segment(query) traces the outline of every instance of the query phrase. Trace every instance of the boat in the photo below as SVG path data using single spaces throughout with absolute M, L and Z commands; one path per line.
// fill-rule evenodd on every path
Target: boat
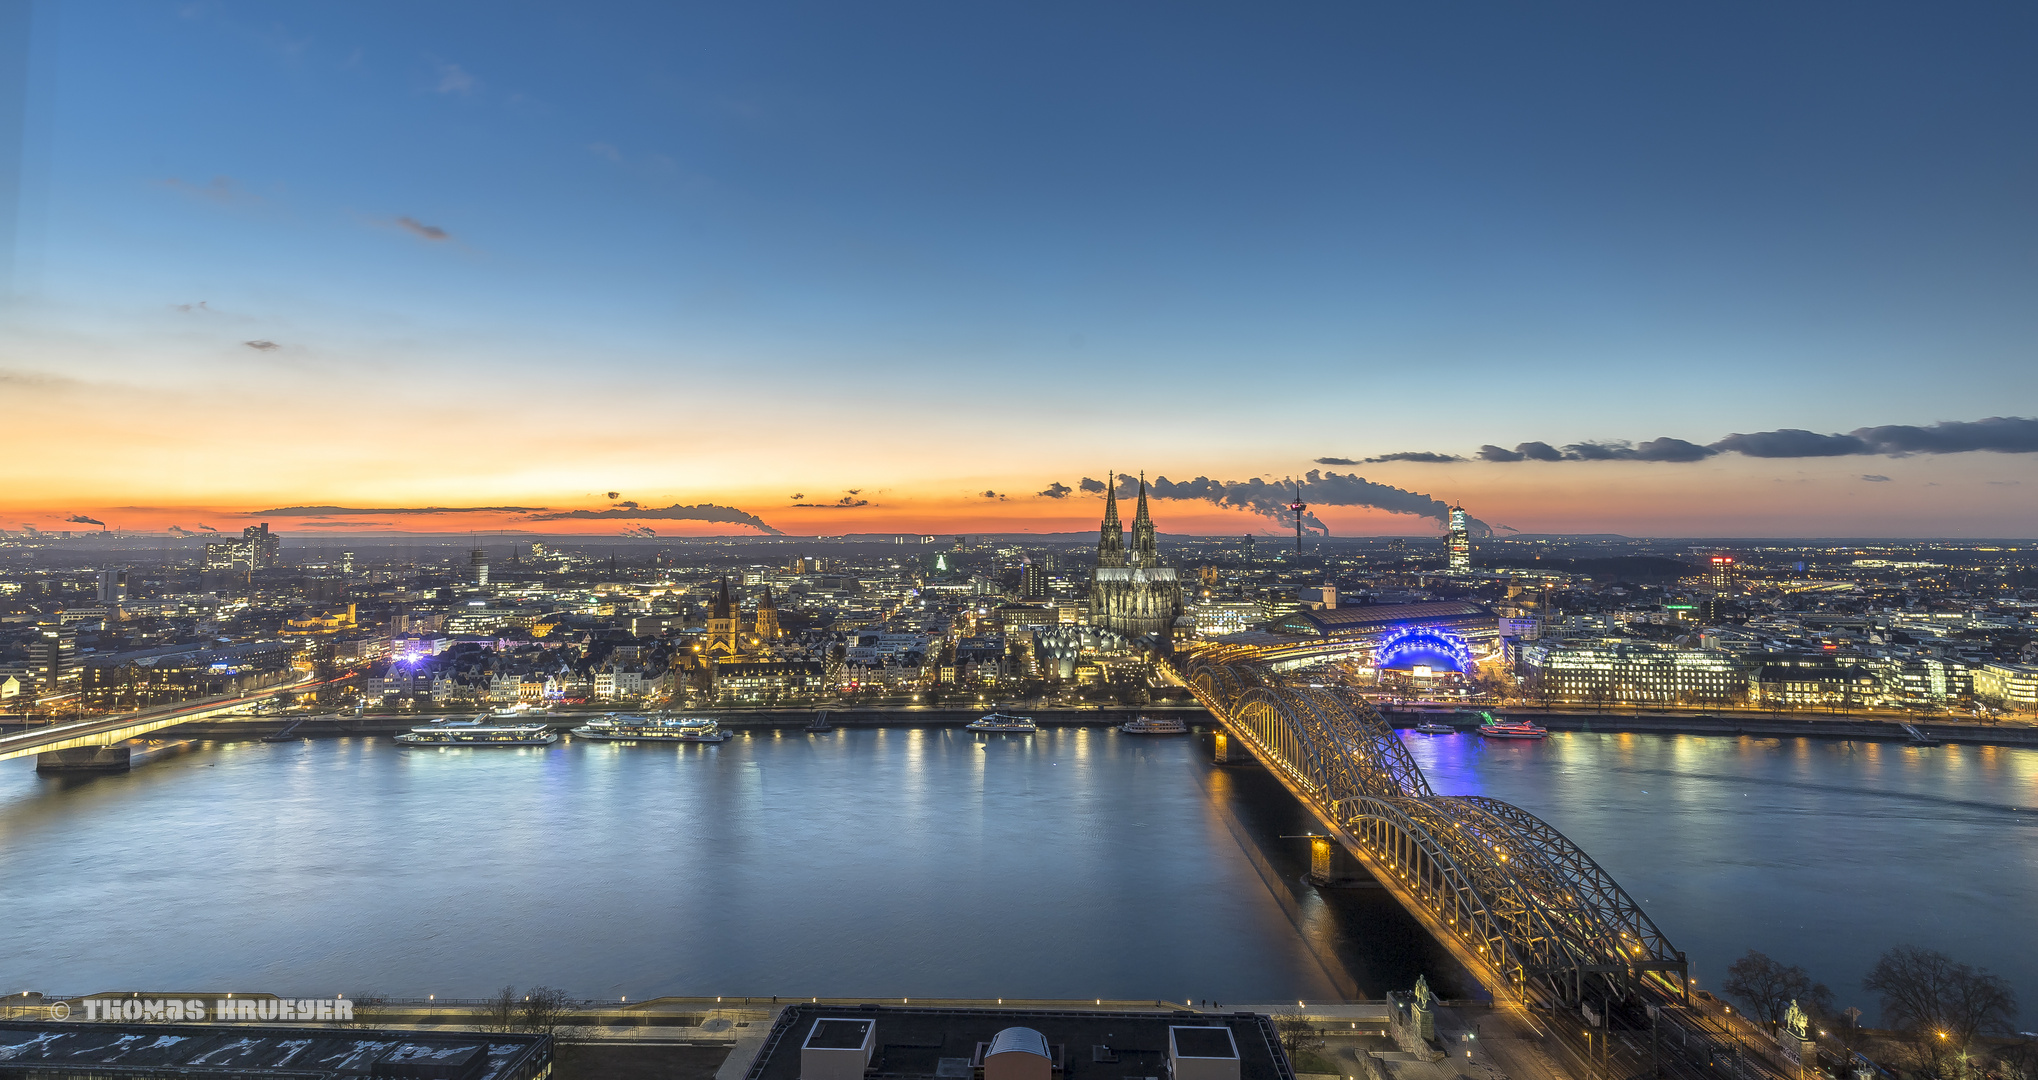
M 716 720 L 707 718 L 644 717 L 637 716 L 605 716 L 571 731 L 577 737 L 599 740 L 701 743 L 719 743 L 730 739 L 730 733 L 720 728 Z
M 1418 732 L 1425 734 L 1449 734 L 1454 733 L 1458 730 L 1454 726 L 1433 719 L 1425 720 L 1413 729 Z
M 1187 733 L 1188 728 L 1184 721 L 1175 717 L 1153 718 L 1142 716 L 1118 726 L 1119 730 L 1127 734 L 1148 735 L 1180 734 Z
M 1006 715 L 992 712 L 964 726 L 968 730 L 978 732 L 1009 733 L 1032 733 L 1037 731 L 1037 724 L 1030 718 Z
M 439 721 L 425 726 L 411 728 L 409 732 L 395 736 L 395 741 L 402 746 L 513 746 L 548 745 L 559 741 L 559 735 L 543 723 L 490 724 L 483 718 Z
M 1505 720 L 1494 717 L 1491 713 L 1481 712 L 1482 722 L 1478 730 L 1481 735 L 1490 738 L 1517 739 L 1541 739 L 1546 737 L 1548 733 L 1547 729 L 1528 720 Z

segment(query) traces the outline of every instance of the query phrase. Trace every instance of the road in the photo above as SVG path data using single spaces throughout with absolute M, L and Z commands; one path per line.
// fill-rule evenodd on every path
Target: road
M 0 737 L 0 760 L 83 746 L 105 745 L 191 721 L 209 715 L 251 705 L 285 692 L 302 692 L 351 679 L 351 674 L 321 681 L 310 675 L 294 683 L 265 688 L 256 693 L 208 698 L 121 714 L 35 728 Z

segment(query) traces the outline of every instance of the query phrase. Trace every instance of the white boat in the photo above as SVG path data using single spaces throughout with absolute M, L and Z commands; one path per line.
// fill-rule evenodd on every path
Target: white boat
M 1030 718 L 1006 715 L 992 712 L 964 726 L 967 730 L 979 732 L 1030 733 L 1037 731 L 1037 724 Z
M 1479 729 L 1481 735 L 1489 738 L 1538 740 L 1547 737 L 1547 729 L 1529 720 L 1505 720 L 1494 717 L 1491 713 L 1481 712 L 1483 721 Z
M 1119 730 L 1127 734 L 1148 735 L 1182 734 L 1188 731 L 1186 723 L 1178 717 L 1151 718 L 1142 716 L 1120 725 Z
M 513 746 L 548 745 L 558 741 L 559 735 L 543 723 L 507 724 L 491 724 L 480 718 L 460 720 L 449 720 L 412 728 L 409 732 L 395 736 L 396 743 L 408 747 L 433 746 Z
M 730 739 L 730 733 L 720 728 L 717 720 L 706 718 L 643 717 L 638 716 L 606 716 L 571 731 L 577 737 L 597 740 L 702 743 L 718 743 Z
M 1425 734 L 1446 734 L 1455 733 L 1457 729 L 1451 725 L 1433 720 L 1425 720 L 1413 729 L 1418 732 Z

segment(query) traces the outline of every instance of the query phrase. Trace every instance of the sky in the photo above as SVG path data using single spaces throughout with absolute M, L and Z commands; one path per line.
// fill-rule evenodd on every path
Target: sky
M 1991 536 L 2038 535 L 2038 51 L 2038 10 L 2026 4 L 745 4 L 289 3 L 0 0 L 0 529 L 234 527 L 265 518 L 287 534 L 505 529 L 606 534 L 1051 532 L 1094 528 L 1112 472 L 1167 479 L 1154 513 L 1164 533 L 1280 532 L 1293 484 L 1330 534 L 1433 535 L 1451 502 L 1498 530 L 1681 536 Z

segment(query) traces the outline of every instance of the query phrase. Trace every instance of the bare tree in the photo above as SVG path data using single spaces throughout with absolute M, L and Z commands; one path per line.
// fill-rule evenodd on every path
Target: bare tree
M 571 1001 L 563 990 L 538 985 L 527 992 L 520 1004 L 520 1028 L 553 1036 L 562 1023 Z
M 1814 982 L 1803 968 L 1795 965 L 1785 965 L 1756 950 L 1750 950 L 1746 955 L 1729 966 L 1721 989 L 1742 1003 L 1747 1011 L 1773 1028 L 1782 1018 L 1791 1001 L 1800 1001 L 1806 1008 L 1822 1011 L 1830 1005 L 1831 993 L 1825 986 Z
M 1944 953 L 1911 945 L 1900 945 L 1885 952 L 1863 982 L 1863 988 L 1879 995 L 1885 1023 L 1907 1034 L 1922 1061 L 1937 1075 L 1962 1075 L 1970 1047 L 1977 1035 L 2006 1029 L 2018 1010 L 2014 990 L 2005 979 L 1954 961 Z
M 514 985 L 505 985 L 487 999 L 486 1018 L 486 1029 L 492 1032 L 506 1033 L 516 1029 L 520 1004 Z
M 1323 1044 L 1314 1023 L 1299 1014 L 1285 1014 L 1274 1017 L 1274 1024 L 1283 1048 L 1292 1065 L 1302 1053 L 1315 1050 Z

